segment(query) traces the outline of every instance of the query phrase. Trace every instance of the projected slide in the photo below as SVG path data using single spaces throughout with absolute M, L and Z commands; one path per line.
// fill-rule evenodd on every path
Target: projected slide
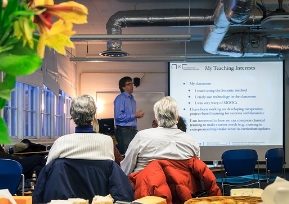
M 187 132 L 196 138 L 201 146 L 244 146 L 283 145 L 283 62 L 221 62 L 187 63 L 170 63 L 169 71 L 170 91 L 170 95 L 177 100 L 179 107 L 179 113 L 186 119 L 187 125 Z

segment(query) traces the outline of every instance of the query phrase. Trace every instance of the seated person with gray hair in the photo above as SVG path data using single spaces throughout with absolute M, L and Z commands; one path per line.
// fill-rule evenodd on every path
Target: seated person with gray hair
M 130 143 L 124 159 L 121 163 L 121 167 L 127 176 L 128 175 L 133 172 L 141 171 L 152 161 L 161 159 L 180 160 L 184 160 L 189 159 L 193 157 L 200 157 L 200 149 L 198 144 L 194 137 L 178 129 L 177 125 L 179 116 L 178 111 L 177 102 L 171 97 L 167 96 L 155 103 L 154 108 L 154 112 L 156 120 L 158 124 L 158 128 L 151 128 L 143 130 L 138 132 L 134 138 Z
M 96 110 L 96 106 L 92 97 L 88 95 L 83 95 L 73 99 L 71 104 L 70 113 L 71 117 L 77 126 L 74 133 L 62 136 L 57 139 L 52 146 L 47 158 L 47 162 L 41 171 L 37 180 L 37 184 L 33 193 L 33 203 L 47 203 L 53 200 L 73 198 L 83 198 L 91 203 L 94 196 L 97 195 L 105 196 L 110 194 L 114 200 L 125 201 L 133 201 L 133 189 L 127 177 L 116 162 L 114 160 L 114 145 L 111 137 L 103 134 L 97 133 L 93 130 L 92 122 L 95 116 Z
M 95 116 L 96 112 L 96 106 L 92 97 L 88 95 L 83 95 L 72 100 L 70 111 L 71 118 L 77 126 L 74 133 L 62 136 L 57 139 L 52 146 L 48 155 L 46 165 L 53 160 L 59 158 L 81 159 L 92 160 L 114 160 L 114 147 L 112 138 L 108 136 L 103 134 L 97 133 L 93 130 L 92 122 Z

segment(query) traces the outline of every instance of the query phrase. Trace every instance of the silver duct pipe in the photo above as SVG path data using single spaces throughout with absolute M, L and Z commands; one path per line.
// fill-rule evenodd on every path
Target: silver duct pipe
M 138 10 L 120 11 L 111 16 L 106 24 L 107 34 L 111 34 L 118 35 L 122 34 L 122 29 L 125 27 L 137 27 L 160 26 L 187 26 L 191 25 L 198 26 L 205 26 L 213 24 L 212 15 L 213 10 L 209 9 L 191 9 L 190 11 L 187 9 L 157 9 L 153 10 Z M 125 56 L 129 54 L 122 51 L 122 41 L 115 41 L 107 41 L 107 51 L 102 52 L 100 55 L 107 56 Z M 189 16 L 189 12 L 193 15 L 194 16 Z
M 247 20 L 250 16 L 250 14 L 252 10 L 254 7 L 255 1 L 253 0 L 233 0 L 235 1 L 229 0 L 223 0 L 224 4 L 224 8 L 225 14 L 227 18 L 231 23 L 236 24 L 242 24 L 247 21 Z
M 217 50 L 219 44 L 220 44 L 224 37 L 228 29 L 229 29 L 230 23 L 227 19 L 226 15 L 225 15 L 223 2 L 220 1 L 214 13 L 214 26 L 210 26 L 206 35 L 203 42 L 203 46 L 205 51 L 212 54 L 219 54 Z
M 231 23 L 236 24 L 243 24 L 249 17 L 254 4 L 254 0 L 238 0 L 233 1 L 229 0 L 223 0 L 225 1 L 220 1 L 214 13 L 214 26 L 210 26 L 206 35 L 203 42 L 203 46 L 205 51 L 212 54 L 222 54 L 229 55 L 232 53 L 230 52 L 227 53 L 218 49 L 218 47 L 225 36 L 229 28 Z M 235 52 L 234 55 L 235 57 Z
M 272 38 L 268 38 L 262 37 L 256 35 L 248 34 L 236 34 L 226 38 L 219 44 L 218 51 L 220 55 L 226 55 L 234 57 L 266 57 L 279 56 L 284 53 L 289 51 L 289 39 Z
M 187 9 L 158 9 L 154 10 L 136 10 L 120 11 L 111 16 L 106 24 L 107 34 L 121 35 L 123 27 L 137 27 L 160 26 L 189 26 L 194 27 L 207 26 L 214 25 L 213 12 L 215 12 L 211 9 L 190 9 L 190 11 Z M 107 41 L 107 51 L 102 52 L 100 55 L 107 56 L 125 56 L 129 54 L 122 51 L 122 42 L 118 40 Z M 260 20 L 262 16 L 257 17 L 253 16 L 247 20 L 247 22 L 242 25 L 247 26 L 253 26 L 260 25 Z M 232 19 L 236 19 L 233 16 Z
M 281 53 L 288 52 L 289 50 L 289 40 L 287 39 L 270 38 L 268 38 L 267 45 L 266 44 L 267 52 L 268 52 L 280 54 Z

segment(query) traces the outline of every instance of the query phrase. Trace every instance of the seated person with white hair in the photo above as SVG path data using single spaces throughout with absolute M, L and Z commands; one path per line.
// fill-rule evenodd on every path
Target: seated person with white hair
M 103 134 L 97 133 L 93 130 L 92 122 L 95 116 L 96 110 L 96 106 L 92 97 L 88 95 L 83 95 L 72 100 L 70 111 L 71 117 L 77 126 L 74 133 L 62 136 L 57 139 L 52 146 L 48 155 L 46 165 L 53 160 L 59 158 L 81 159 L 92 160 L 114 160 L 114 146 L 112 138 L 108 136 Z
M 121 169 L 128 175 L 133 172 L 137 172 L 143 170 L 151 161 L 156 160 L 164 159 L 177 160 L 184 160 L 189 159 L 193 157 L 200 157 L 200 148 L 197 141 L 194 138 L 194 137 L 178 129 L 177 125 L 179 116 L 178 111 L 177 102 L 171 97 L 167 96 L 156 102 L 154 106 L 154 110 L 155 118 L 158 124 L 158 128 L 151 128 L 143 130 L 138 132 L 134 138 L 130 143 L 125 155 L 124 159 L 121 163 Z
M 216 183 L 216 179 L 213 173 L 204 162 L 199 159 L 200 155 L 200 148 L 194 137 L 184 132 L 186 129 L 178 128 L 177 124 L 179 119 L 177 103 L 173 98 L 166 96 L 154 104 L 154 112 L 158 127 L 144 130 L 138 132 L 131 142 L 126 152 L 125 157 L 121 164 L 122 169 L 128 177 L 134 189 L 134 198 L 138 199 L 145 196 L 157 196 L 166 199 L 166 203 L 171 204 L 183 203 L 192 198 L 192 195 L 198 195 L 201 193 L 211 196 L 221 196 L 221 191 Z

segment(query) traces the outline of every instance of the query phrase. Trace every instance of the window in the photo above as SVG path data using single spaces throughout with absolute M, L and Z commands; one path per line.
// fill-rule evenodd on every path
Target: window
M 55 136 L 60 136 L 71 132 L 71 127 L 69 109 L 70 109 L 71 99 L 64 91 L 60 90 L 58 96 L 57 96 L 45 86 L 41 87 L 33 86 L 26 84 L 16 82 L 14 91 L 11 94 L 11 99 L 4 108 L 4 120 L 7 125 L 10 137 L 12 138 L 21 140 L 25 138 L 30 139 L 54 139 Z
M 51 138 L 52 132 L 53 130 L 52 125 L 54 120 L 51 116 L 53 112 L 54 106 L 54 94 L 45 86 L 44 85 L 42 92 L 42 103 L 41 107 L 42 113 L 41 111 L 42 117 L 42 136 L 44 136 L 50 138 Z
M 25 132 L 24 136 L 32 138 L 36 138 L 36 125 L 32 125 L 36 123 L 36 105 L 37 99 L 36 101 L 37 95 L 37 90 L 36 90 L 38 87 L 31 86 L 26 84 L 23 85 L 24 97 L 24 111 L 24 132 Z
M 72 125 L 70 124 L 75 123 L 71 121 L 70 111 L 71 103 L 72 99 L 67 95 L 66 94 L 65 101 L 65 112 L 64 110 L 65 116 L 65 134 L 68 134 L 75 131 L 74 130 L 70 130 L 72 129 Z
M 8 127 L 9 134 L 12 138 L 16 138 L 17 134 L 16 127 L 17 129 L 17 112 L 16 114 L 17 108 L 16 102 L 17 100 L 16 96 L 16 92 L 15 90 L 11 92 L 11 99 L 8 103 L 7 101 L 5 108 L 4 106 L 4 120 Z
M 55 106 L 56 107 L 55 114 L 55 125 L 56 131 L 55 135 L 58 136 L 59 136 L 71 133 L 70 132 L 70 117 L 67 117 L 67 115 L 70 116 L 69 111 L 70 110 L 71 98 L 61 90 L 59 91 L 59 95 L 56 99 Z

